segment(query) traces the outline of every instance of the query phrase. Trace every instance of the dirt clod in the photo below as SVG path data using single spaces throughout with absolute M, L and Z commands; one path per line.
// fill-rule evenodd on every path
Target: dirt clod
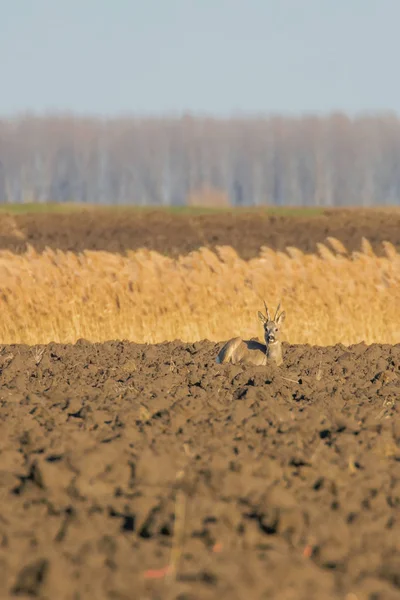
M 0 597 L 77 598 L 286 598 L 363 599 L 400 597 L 398 569 L 400 530 L 400 448 L 399 444 L 400 346 L 381 345 L 320 348 L 284 345 L 284 366 L 249 367 L 214 364 L 218 346 L 210 342 L 187 344 L 173 342 L 152 346 L 118 342 L 95 344 L 79 342 L 75 345 L 50 344 L 42 347 L 40 366 L 35 362 L 35 348 L 14 345 L 4 347 L 3 354 L 14 358 L 3 362 L 0 377 Z

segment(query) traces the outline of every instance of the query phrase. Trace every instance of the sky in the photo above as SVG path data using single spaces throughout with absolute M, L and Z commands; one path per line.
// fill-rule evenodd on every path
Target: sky
M 158 115 L 177 113 L 208 114 L 224 116 L 240 113 L 326 113 L 337 111 L 352 113 L 386 111 L 400 112 L 400 78 L 398 74 L 400 6 L 400 0 L 0 0 L 0 116 L 11 116 L 25 112 L 71 112 L 90 115 L 113 116 L 121 114 Z

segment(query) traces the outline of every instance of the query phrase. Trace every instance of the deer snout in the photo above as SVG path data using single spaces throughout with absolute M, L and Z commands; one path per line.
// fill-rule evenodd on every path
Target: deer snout
M 274 327 L 272 327 L 265 330 L 265 339 L 267 344 L 276 342 L 278 338 L 278 328 Z
M 265 336 L 266 338 L 267 343 L 274 342 L 276 340 L 275 333 L 272 331 L 267 331 Z

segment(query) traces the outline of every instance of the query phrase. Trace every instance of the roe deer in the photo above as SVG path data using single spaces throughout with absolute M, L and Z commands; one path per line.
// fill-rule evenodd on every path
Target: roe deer
M 231 363 L 236 364 L 240 363 L 251 364 L 257 366 L 265 366 L 269 360 L 274 361 L 278 367 L 283 363 L 281 342 L 279 338 L 280 336 L 280 327 L 283 323 L 286 315 L 284 311 L 278 315 L 280 304 L 278 306 L 274 318 L 271 320 L 268 308 L 264 300 L 266 315 L 265 317 L 259 310 L 258 316 L 264 327 L 264 336 L 265 344 L 261 343 L 256 337 L 249 340 L 243 340 L 239 337 L 231 339 L 223 346 L 218 355 L 216 361 L 219 364 Z

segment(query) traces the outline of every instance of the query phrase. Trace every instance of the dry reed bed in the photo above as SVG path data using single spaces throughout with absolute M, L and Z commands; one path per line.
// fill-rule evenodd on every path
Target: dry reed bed
M 79 255 L 48 250 L 40 255 L 31 248 L 23 255 L 15 255 L 7 251 L 0 251 L 0 342 L 5 343 L 47 343 L 51 341 L 73 342 L 82 337 L 89 340 L 127 339 L 139 342 L 154 343 L 178 338 L 184 341 L 193 341 L 207 338 L 218 342 L 234 335 L 253 336 L 261 334 L 256 315 L 264 297 L 272 309 L 280 299 L 287 312 L 286 337 L 289 342 L 328 345 L 340 342 L 348 344 L 363 340 L 368 343 L 400 343 L 400 255 L 390 243 L 384 243 L 385 257 L 375 256 L 369 243 L 364 238 L 361 251 L 348 254 L 342 244 L 334 238 L 328 238 L 327 245 L 319 244 L 318 255 L 305 255 L 296 248 L 288 248 L 285 254 L 262 247 L 259 257 L 248 261 L 241 260 L 231 247 L 219 247 L 217 255 L 205 248 L 175 260 L 150 251 L 129 252 L 124 256 L 103 252 L 87 251 Z

